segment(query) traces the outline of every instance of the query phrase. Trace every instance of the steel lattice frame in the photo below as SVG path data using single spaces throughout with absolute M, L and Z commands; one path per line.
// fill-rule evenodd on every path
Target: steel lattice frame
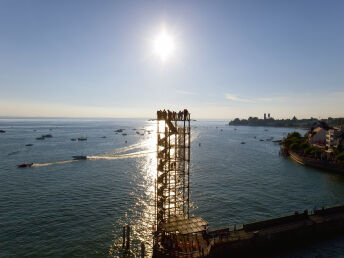
M 190 204 L 189 205 L 190 195 L 189 187 L 190 185 L 190 149 L 191 137 L 190 116 L 188 113 L 184 120 L 176 118 L 172 119 L 168 119 L 160 116 L 157 117 L 157 177 L 155 189 L 156 189 L 155 195 L 156 219 L 157 233 L 161 233 L 162 228 L 162 224 L 168 222 L 169 218 L 180 217 L 189 218 Z

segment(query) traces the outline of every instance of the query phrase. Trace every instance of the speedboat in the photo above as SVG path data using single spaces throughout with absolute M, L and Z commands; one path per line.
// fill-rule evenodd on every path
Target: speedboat
M 7 131 L 3 130 L 0 130 L 0 133 L 5 133 Z
M 30 167 L 34 164 L 32 163 L 24 163 L 17 165 L 17 167 L 22 168 L 26 167 Z
M 87 158 L 87 156 L 81 155 L 77 156 L 72 156 L 74 160 L 86 160 Z
M 47 135 L 42 135 L 42 137 L 47 138 L 52 138 L 52 135 L 50 134 L 45 134 Z
M 85 137 L 80 137 L 79 136 L 78 141 L 86 141 L 88 139 Z
M 33 146 L 33 144 L 27 144 L 24 146 Z
M 37 137 L 36 140 L 44 140 L 46 138 L 42 136 L 41 137 Z

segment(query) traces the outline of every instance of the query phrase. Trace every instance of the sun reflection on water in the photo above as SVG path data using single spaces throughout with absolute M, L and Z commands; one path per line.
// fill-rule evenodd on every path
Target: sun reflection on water
M 153 243 L 152 242 L 152 228 L 155 222 L 155 205 L 154 201 L 155 195 L 155 190 L 154 183 L 155 185 L 157 163 L 156 156 L 156 146 L 157 142 L 156 135 L 156 123 L 150 122 L 144 129 L 146 133 L 145 138 L 140 141 L 141 151 L 148 153 L 143 157 L 138 158 L 137 167 L 137 174 L 132 176 L 138 182 L 130 196 L 134 198 L 135 202 L 134 207 L 128 207 L 127 216 L 123 220 L 116 222 L 114 226 L 122 228 L 124 225 L 129 223 L 131 228 L 131 256 L 137 256 L 140 252 L 140 246 L 141 242 L 145 242 L 146 255 L 152 256 Z M 115 228 L 113 245 L 110 246 L 109 255 L 114 257 L 118 256 L 122 256 L 123 252 L 122 247 L 122 231 Z M 135 218 L 131 218 L 133 213 Z

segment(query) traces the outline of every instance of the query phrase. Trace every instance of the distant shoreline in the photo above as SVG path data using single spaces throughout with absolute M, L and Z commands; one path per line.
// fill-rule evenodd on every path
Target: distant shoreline
M 319 121 L 319 119 L 314 118 L 306 119 L 297 119 L 295 116 L 291 119 L 276 119 L 276 120 L 272 118 L 266 119 L 260 119 L 256 117 L 251 117 L 247 119 L 243 119 L 241 120 L 237 118 L 229 122 L 228 125 L 233 126 L 254 126 L 271 127 L 275 127 L 294 128 L 306 130 L 310 128 L 311 128 L 314 123 L 314 122 Z M 344 124 L 344 118 L 333 118 L 329 117 L 329 118 L 320 120 L 325 122 L 331 127 L 333 127 Z
M 229 124 L 229 126 L 242 126 L 257 127 L 264 127 L 279 128 L 293 128 L 303 130 L 308 130 L 309 128 L 300 127 L 296 126 L 281 126 L 265 125 L 235 125 Z

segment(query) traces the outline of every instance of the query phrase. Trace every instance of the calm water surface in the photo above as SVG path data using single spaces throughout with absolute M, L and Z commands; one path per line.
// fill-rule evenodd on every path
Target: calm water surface
M 121 227 L 129 222 L 133 229 L 133 256 L 137 255 L 140 241 L 146 241 L 149 253 L 151 245 L 151 231 L 154 220 L 154 189 L 153 184 L 156 172 L 155 150 L 156 146 L 155 123 L 144 120 L 114 120 L 48 119 L 42 120 L 0 119 L 0 128 L 7 131 L 0 135 L 0 256 L 121 256 Z M 269 141 L 261 141 L 269 138 L 280 139 L 293 129 L 254 127 L 227 127 L 225 121 L 198 121 L 192 123 L 191 189 L 192 215 L 204 217 L 208 221 L 212 229 L 278 216 L 316 207 L 344 204 L 344 177 L 301 166 L 279 156 L 279 145 Z M 341 237 L 319 243 L 313 246 L 283 254 L 284 257 L 338 257 L 344 255 L 344 238 Z M 71 162 L 72 155 L 83 155 L 94 156 L 92 160 Z M 16 164 L 34 162 L 38 166 L 30 168 L 18 169 Z M 51 134 L 54 136 L 41 141 L 34 139 L 43 134 Z M 69 140 L 78 137 L 88 137 L 87 141 L 81 142 Z M 113 130 L 124 129 L 125 136 Z M 31 147 L 24 144 L 33 143 Z

